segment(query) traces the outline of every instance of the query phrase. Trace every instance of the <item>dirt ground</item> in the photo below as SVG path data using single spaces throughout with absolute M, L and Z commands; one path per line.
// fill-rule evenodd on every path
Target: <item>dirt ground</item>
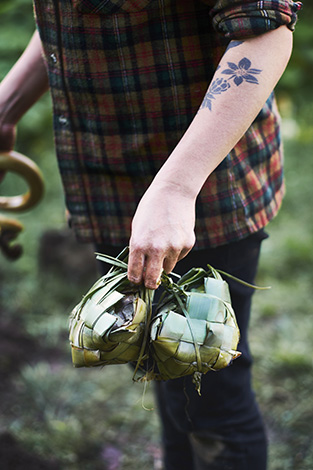
M 14 393 L 14 389 L 12 379 L 24 364 L 35 362 L 35 358 L 38 357 L 39 348 L 32 338 L 27 335 L 23 330 L 14 323 L 0 318 L 0 329 L 1 333 L 0 352 L 0 412 L 10 406 L 11 402 L 11 398 Z M 59 470 L 59 467 L 54 462 L 46 462 L 39 457 L 26 451 L 17 441 L 12 434 L 3 429 L 3 425 L 1 425 L 0 440 L 0 464 L 1 470 Z M 41 357 L 43 352 L 41 347 L 40 351 Z M 49 355 L 49 349 L 44 353 Z
M 8 432 L 5 425 L 2 421 L 1 416 L 7 416 L 7 411 L 12 405 L 12 398 L 15 392 L 14 387 L 14 379 L 25 364 L 35 364 L 40 356 L 40 360 L 48 359 L 62 360 L 62 352 L 45 348 L 26 332 L 22 320 L 17 313 L 12 319 L 7 313 L 0 304 L 0 329 L 1 335 L 0 346 L 0 470 L 60 470 L 58 465 L 53 462 L 47 462 L 38 456 L 23 449 L 13 435 Z M 38 268 L 41 276 L 46 271 L 62 278 L 72 278 L 72 282 L 79 284 L 87 284 L 96 274 L 96 265 L 91 263 L 92 257 L 91 248 L 79 246 L 69 230 L 51 230 L 43 233 L 38 254 Z M 0 273 L 0 285 L 3 281 L 4 273 Z M 18 323 L 15 318 L 19 318 Z

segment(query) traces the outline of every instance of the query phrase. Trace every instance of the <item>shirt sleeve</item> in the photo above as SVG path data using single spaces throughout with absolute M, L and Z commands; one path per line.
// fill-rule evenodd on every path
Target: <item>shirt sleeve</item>
M 289 0 L 266 0 L 262 1 L 242 0 L 218 0 L 212 9 L 211 14 L 214 26 L 216 30 L 230 40 L 235 39 L 241 39 L 256 36 L 285 25 L 293 32 L 297 19 L 297 12 L 302 8 L 302 3 Z

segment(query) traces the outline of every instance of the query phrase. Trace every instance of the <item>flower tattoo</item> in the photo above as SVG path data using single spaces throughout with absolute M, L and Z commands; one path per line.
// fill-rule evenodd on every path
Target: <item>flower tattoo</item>
M 229 78 L 216 78 L 211 84 L 206 94 L 200 107 L 200 109 L 207 108 L 211 111 L 212 109 L 212 101 L 215 100 L 215 97 L 228 90 L 231 86 L 231 80 L 237 86 L 238 86 L 245 82 L 258 85 L 259 84 L 258 80 L 255 75 L 259 75 L 262 71 L 261 69 L 251 68 L 251 62 L 248 58 L 244 57 L 236 64 L 233 62 L 227 62 L 228 68 L 224 69 L 221 73 L 225 75 L 229 75 Z M 219 70 L 220 66 L 216 69 Z
M 228 62 L 228 66 L 229 68 L 222 71 L 222 74 L 231 75 L 228 80 L 234 79 L 234 83 L 238 86 L 244 81 L 251 83 L 257 84 L 259 83 L 257 79 L 254 75 L 260 74 L 261 70 L 259 69 L 251 68 L 251 64 L 250 59 L 244 58 L 239 61 L 238 65 L 232 62 Z
M 201 108 L 207 107 L 210 111 L 212 108 L 212 102 L 215 98 L 214 94 L 215 95 L 218 95 L 230 88 L 230 84 L 225 80 L 227 79 L 219 78 L 212 82 L 208 91 L 205 96 L 203 101 L 201 105 Z
M 227 51 L 231 49 L 232 48 L 240 46 L 242 44 L 243 44 L 244 41 L 234 40 L 230 42 L 227 48 Z

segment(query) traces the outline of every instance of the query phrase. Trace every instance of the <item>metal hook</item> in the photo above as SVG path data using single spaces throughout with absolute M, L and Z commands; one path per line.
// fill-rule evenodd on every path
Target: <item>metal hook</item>
M 5 211 L 20 212 L 29 209 L 37 204 L 42 198 L 44 190 L 44 184 L 42 175 L 36 164 L 31 160 L 25 156 L 15 151 L 0 153 L 0 170 L 5 172 L 10 171 L 18 174 L 24 178 L 29 186 L 29 190 L 24 194 L 8 197 L 0 197 L 0 210 Z M 23 225 L 15 219 L 10 219 L 0 215 L 0 248 L 3 254 L 8 258 L 12 260 L 18 259 L 22 253 L 22 246 L 18 244 L 11 245 L 12 241 L 15 240 L 18 235 L 23 229 Z
M 23 225 L 15 219 L 11 219 L 5 218 L 0 215 L 0 248 L 2 252 L 8 259 L 12 260 L 16 260 L 22 255 L 23 249 L 20 244 L 16 244 L 12 245 L 12 243 L 23 229 Z

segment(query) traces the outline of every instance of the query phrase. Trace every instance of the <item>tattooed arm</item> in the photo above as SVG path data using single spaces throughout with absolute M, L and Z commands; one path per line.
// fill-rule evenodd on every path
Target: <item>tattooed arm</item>
M 185 256 L 194 244 L 195 201 L 206 179 L 231 150 L 246 131 L 257 115 L 272 91 L 287 65 L 292 50 L 292 33 L 284 26 L 273 31 L 241 42 L 231 42 L 221 61 L 197 114 L 183 137 L 157 175 L 139 204 L 133 220 L 130 244 L 129 279 L 139 283 L 143 278 L 147 287 L 155 288 L 162 268 L 168 273 L 173 269 L 177 261 Z

